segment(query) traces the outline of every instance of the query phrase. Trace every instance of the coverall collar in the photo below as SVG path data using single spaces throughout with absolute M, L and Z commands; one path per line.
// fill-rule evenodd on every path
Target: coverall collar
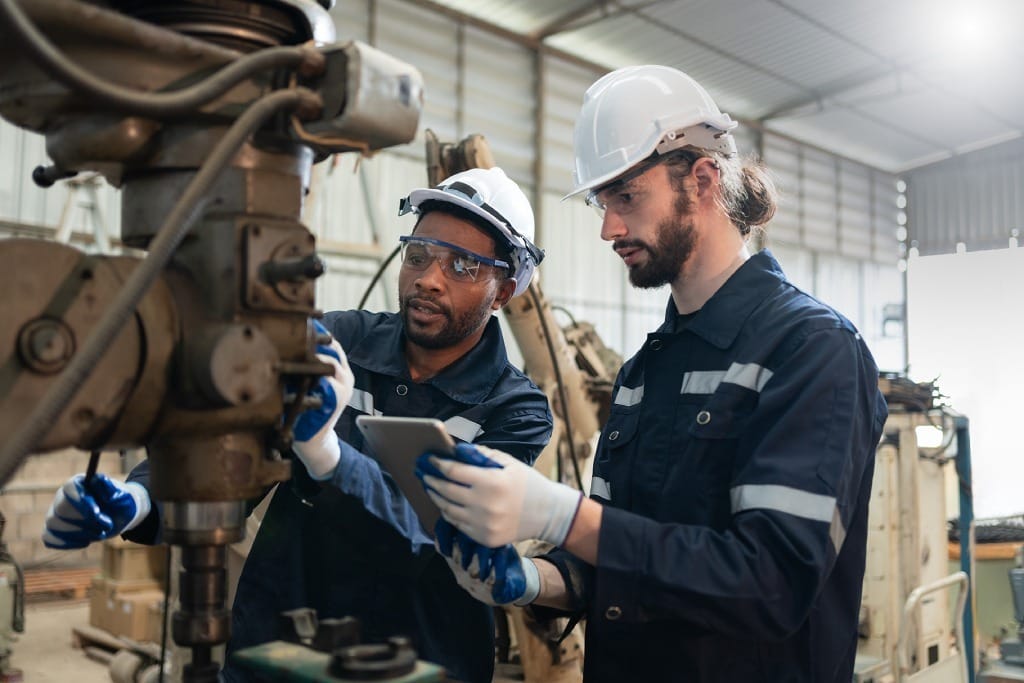
M 732 345 L 751 312 L 776 289 L 772 284 L 779 285 L 786 281 L 782 269 L 770 251 L 762 250 L 749 259 L 713 294 L 685 329 L 722 350 Z M 665 321 L 659 329 L 659 333 L 673 332 L 675 319 L 679 315 L 671 295 L 667 305 Z
M 502 333 L 496 316 L 491 316 L 479 341 L 472 349 L 438 374 L 423 383 L 435 387 L 454 400 L 469 404 L 482 402 L 490 393 L 502 375 L 508 360 Z M 395 314 L 374 329 L 355 347 L 345 351 L 351 361 L 371 372 L 412 380 L 404 353 L 405 336 L 403 324 L 399 315 Z

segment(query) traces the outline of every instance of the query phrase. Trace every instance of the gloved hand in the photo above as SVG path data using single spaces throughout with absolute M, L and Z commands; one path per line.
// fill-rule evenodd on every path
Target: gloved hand
M 526 539 L 539 539 L 560 546 L 569 533 L 582 497 L 580 491 L 550 480 L 529 466 L 502 452 L 483 446 L 458 443 L 452 456 L 428 452 L 421 455 L 417 462 L 417 471 L 429 496 L 441 510 L 443 517 L 478 543 L 491 548 Z M 489 467 L 477 464 L 482 455 L 489 463 Z
M 480 602 L 494 606 L 512 604 L 523 606 L 535 600 L 540 590 L 539 572 L 531 559 L 521 557 L 511 544 L 496 548 L 488 548 L 477 543 L 441 517 L 435 525 L 435 546 L 445 558 L 459 585 Z
M 87 486 L 83 473 L 71 478 L 58 490 L 47 514 L 42 538 L 45 546 L 57 549 L 73 549 L 84 548 L 92 542 L 107 539 L 125 532 L 137 526 L 147 517 L 151 509 L 150 493 L 140 484 L 135 482 L 124 483 L 111 479 L 103 474 L 96 474 Z
M 351 397 L 354 386 L 354 378 L 344 352 L 338 342 L 332 338 L 330 345 L 317 345 L 317 359 L 334 366 L 334 375 L 320 377 L 315 385 L 309 390 L 308 395 L 321 399 L 321 406 L 304 411 L 297 419 L 294 428 L 294 450 L 314 480 L 324 480 L 329 478 L 340 460 L 340 446 L 334 427 Z M 313 321 L 316 334 L 331 336 L 326 328 L 318 321 Z

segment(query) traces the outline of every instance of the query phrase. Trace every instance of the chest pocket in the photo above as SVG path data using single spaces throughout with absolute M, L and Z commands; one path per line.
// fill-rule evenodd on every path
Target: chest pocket
M 683 429 L 676 456 L 668 465 L 665 474 L 665 492 L 658 515 L 662 519 L 691 524 L 703 524 L 722 531 L 728 526 L 731 516 L 730 489 L 735 478 L 739 443 L 749 414 L 712 396 L 708 402 L 681 404 L 677 416 Z
M 637 450 L 639 415 L 638 405 L 636 408 L 612 410 L 605 427 L 602 431 L 598 447 L 591 484 L 590 493 L 617 507 L 630 508 L 630 499 L 631 463 Z
M 691 439 L 706 440 L 727 440 L 738 439 L 746 420 L 746 416 L 732 407 L 716 407 L 710 403 L 704 406 L 696 406 L 691 409 L 692 415 L 689 424 L 688 433 Z
M 618 451 L 635 441 L 640 414 L 638 410 L 631 411 L 612 411 L 605 428 L 602 433 L 600 446 L 611 451 Z

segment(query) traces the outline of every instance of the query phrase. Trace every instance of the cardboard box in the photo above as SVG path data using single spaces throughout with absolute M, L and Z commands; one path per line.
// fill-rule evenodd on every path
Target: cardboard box
M 104 578 L 121 581 L 163 580 L 165 573 L 167 546 L 147 546 L 129 542 L 118 537 L 104 541 L 101 565 Z
M 109 632 L 113 620 L 114 604 L 114 596 L 107 591 L 106 582 L 102 577 L 98 576 L 93 578 L 90 589 L 90 598 L 89 621 L 90 625 Z
M 122 636 L 141 641 L 151 640 L 153 629 L 151 611 L 156 609 L 162 612 L 164 595 L 161 584 L 152 580 L 128 581 L 114 581 L 100 577 L 94 577 L 91 587 L 89 624 L 116 636 Z
M 158 605 L 162 606 L 164 597 L 162 592 L 150 591 L 135 593 L 130 593 L 118 596 L 115 601 L 115 607 L 110 630 L 113 635 L 126 637 L 138 641 L 147 641 L 151 639 L 150 614 L 152 605 Z
M 148 640 L 159 644 L 163 635 L 164 623 L 164 608 L 163 595 L 161 592 L 161 601 L 149 604 L 148 617 Z M 168 631 L 167 636 L 169 644 L 171 642 L 170 623 L 167 624 Z

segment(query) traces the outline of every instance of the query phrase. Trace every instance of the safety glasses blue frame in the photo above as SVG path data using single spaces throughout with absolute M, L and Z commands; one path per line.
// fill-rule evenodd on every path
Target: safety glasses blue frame
M 402 248 L 401 257 L 402 266 L 417 271 L 426 270 L 435 259 L 441 266 L 443 273 L 452 280 L 463 282 L 476 282 L 480 266 L 484 265 L 508 271 L 511 267 L 507 262 L 482 255 L 445 241 L 413 235 L 399 237 Z M 410 246 L 420 246 L 423 250 L 410 250 Z

